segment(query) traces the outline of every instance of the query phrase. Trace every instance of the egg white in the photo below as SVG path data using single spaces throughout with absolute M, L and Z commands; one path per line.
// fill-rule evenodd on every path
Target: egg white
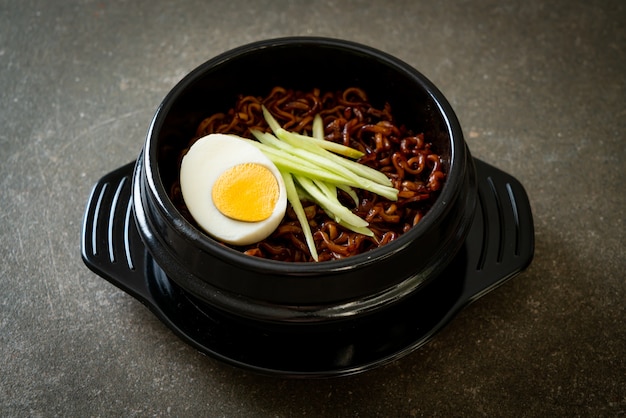
M 193 218 L 204 231 L 214 238 L 225 243 L 236 245 L 246 245 L 261 241 L 271 234 L 277 227 L 283 218 L 286 210 L 287 202 L 286 190 L 282 176 L 276 166 L 257 148 L 234 136 L 222 134 L 211 134 L 196 141 L 190 148 L 182 161 L 180 173 L 180 181 L 183 198 Z M 279 186 L 279 197 L 272 213 L 267 219 L 257 222 L 248 222 L 235 220 L 226 216 L 219 211 L 213 202 L 211 194 L 214 183 L 225 170 L 242 163 L 258 163 L 269 169 L 276 178 Z

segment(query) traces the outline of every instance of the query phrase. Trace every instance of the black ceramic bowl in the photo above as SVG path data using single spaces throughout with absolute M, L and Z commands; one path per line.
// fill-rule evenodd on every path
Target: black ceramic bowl
M 144 147 L 135 167 L 133 182 L 132 202 L 139 235 L 153 258 L 171 280 L 201 301 L 235 316 L 273 322 L 322 322 L 371 314 L 387 307 L 420 290 L 422 285 L 435 278 L 453 259 L 464 242 L 474 215 L 476 202 L 476 185 L 474 164 L 465 143 L 459 123 L 451 107 L 440 91 L 423 75 L 407 64 L 383 52 L 350 42 L 330 39 L 296 37 L 256 42 L 224 53 L 199 66 L 175 86 L 160 105 L 151 124 Z M 416 132 L 423 132 L 444 158 L 446 181 L 435 203 L 420 223 L 395 241 L 369 252 L 340 260 L 311 263 L 278 262 L 245 255 L 210 238 L 181 215 L 168 196 L 168 191 L 178 175 L 178 156 L 193 135 L 198 124 L 205 115 L 227 110 L 240 94 L 265 95 L 276 85 L 302 90 L 335 90 L 355 86 L 363 88 L 376 107 L 389 102 L 398 121 Z

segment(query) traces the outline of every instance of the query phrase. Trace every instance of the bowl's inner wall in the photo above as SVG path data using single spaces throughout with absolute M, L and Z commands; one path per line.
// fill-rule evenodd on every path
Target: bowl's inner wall
M 417 133 L 424 132 L 428 141 L 434 144 L 438 153 L 443 156 L 446 173 L 449 169 L 451 143 L 448 123 L 440 113 L 438 107 L 430 93 L 432 87 L 427 81 L 419 79 L 407 69 L 403 71 L 391 66 L 387 56 L 371 54 L 337 45 L 306 45 L 291 44 L 268 48 L 258 48 L 236 56 L 224 55 L 200 67 L 174 90 L 161 126 L 155 127 L 159 133 L 157 144 L 160 177 L 166 192 L 179 177 L 179 155 L 195 134 L 196 128 L 202 119 L 218 112 L 224 112 L 233 107 L 239 95 L 267 96 L 274 86 L 306 91 L 317 88 L 323 91 L 341 90 L 350 87 L 361 87 L 367 94 L 374 107 L 382 108 L 385 102 L 389 102 L 394 116 L 399 123 L 405 125 Z

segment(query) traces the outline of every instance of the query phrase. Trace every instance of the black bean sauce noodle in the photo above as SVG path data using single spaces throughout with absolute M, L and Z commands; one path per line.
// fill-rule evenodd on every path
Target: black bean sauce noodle
M 329 218 L 323 210 L 313 203 L 303 202 L 319 255 L 319 261 L 338 259 L 362 253 L 391 242 L 417 224 L 431 206 L 445 179 L 441 158 L 421 134 L 416 134 L 394 122 L 389 104 L 378 110 L 369 103 L 365 92 L 358 88 L 349 88 L 343 91 L 322 93 L 317 88 L 307 93 L 275 87 L 267 97 L 240 96 L 234 108 L 225 113 L 217 113 L 206 118 L 198 126 L 195 138 L 190 141 L 189 146 L 197 139 L 211 133 L 228 133 L 251 138 L 250 129 L 270 131 L 262 115 L 261 104 L 265 105 L 286 130 L 301 133 L 311 133 L 313 117 L 319 113 L 324 121 L 325 139 L 355 148 L 366 153 L 359 161 L 386 174 L 399 191 L 398 200 L 393 202 L 367 191 L 355 189 L 360 201 L 358 206 L 347 196 L 339 196 L 341 201 L 368 222 L 375 236 L 369 237 L 345 229 Z M 263 241 L 237 249 L 249 255 L 275 260 L 301 262 L 312 261 L 299 223 L 289 204 L 286 216 L 275 232 Z M 194 222 L 183 201 L 179 183 L 173 185 L 170 195 L 174 203 L 187 219 Z

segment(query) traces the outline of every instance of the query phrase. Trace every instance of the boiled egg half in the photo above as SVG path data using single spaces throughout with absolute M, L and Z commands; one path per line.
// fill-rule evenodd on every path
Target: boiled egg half
M 180 181 L 183 198 L 192 216 L 202 229 L 212 237 L 225 243 L 236 245 L 246 245 L 261 241 L 270 235 L 278 226 L 285 214 L 287 203 L 286 191 L 283 179 L 278 169 L 258 148 L 237 137 L 223 134 L 211 134 L 196 141 L 190 148 L 182 161 L 180 173 Z

